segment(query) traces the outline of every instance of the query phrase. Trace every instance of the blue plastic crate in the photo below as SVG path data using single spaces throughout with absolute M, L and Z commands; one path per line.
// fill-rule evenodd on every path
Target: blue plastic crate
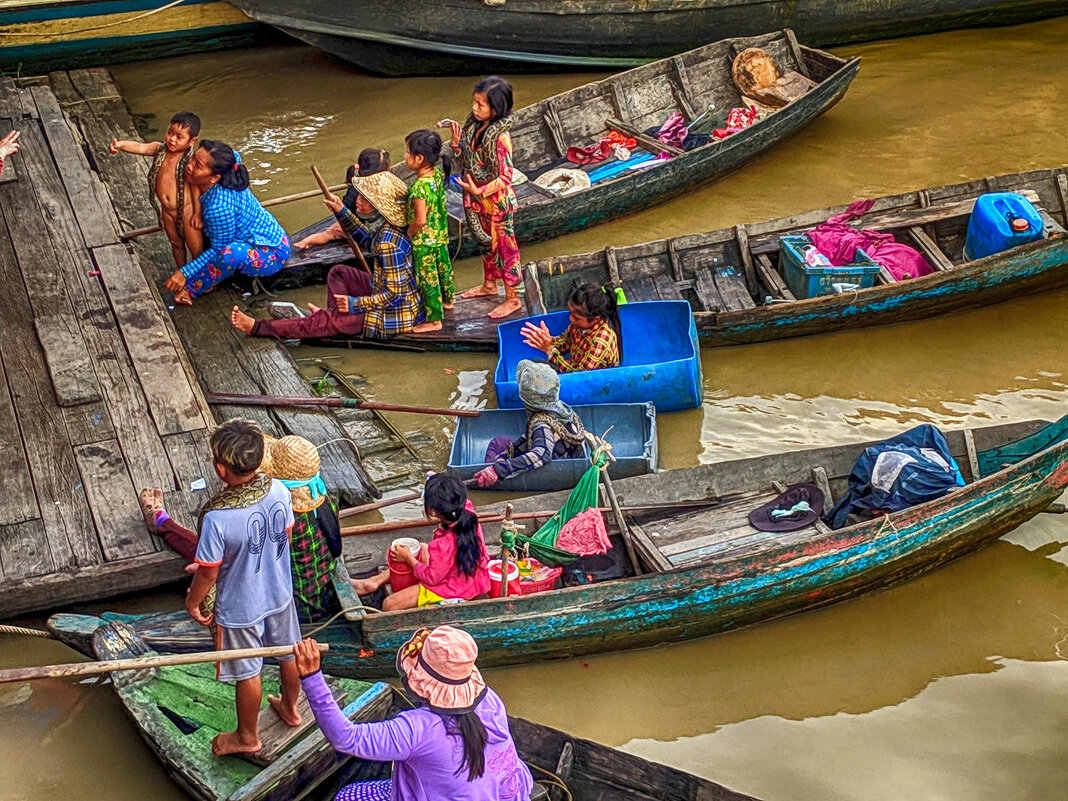
M 853 263 L 845 265 L 824 268 L 807 266 L 802 255 L 805 248 L 812 244 L 807 234 L 780 236 L 780 268 L 785 281 L 796 298 L 807 298 L 835 294 L 833 283 L 853 283 L 865 289 L 873 286 L 879 271 L 879 265 L 860 248 L 856 249 Z

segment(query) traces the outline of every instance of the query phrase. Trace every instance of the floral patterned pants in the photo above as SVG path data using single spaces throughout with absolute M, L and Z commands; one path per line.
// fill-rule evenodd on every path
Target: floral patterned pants
M 439 321 L 443 319 L 443 303 L 449 304 L 453 302 L 455 289 L 453 272 L 447 245 L 436 246 L 426 245 L 413 245 L 413 260 L 416 279 L 426 311 L 427 322 Z
M 519 247 L 516 240 L 513 215 L 509 213 L 502 219 L 494 219 L 486 215 L 478 214 L 484 229 L 490 232 L 492 239 L 489 249 L 483 256 L 484 275 L 487 282 L 502 279 L 507 287 L 516 287 L 522 282 Z
M 233 242 L 223 247 L 215 260 L 206 264 L 191 276 L 187 276 L 186 286 L 191 296 L 196 297 L 203 295 L 215 289 L 218 284 L 236 273 L 252 277 L 273 275 L 282 269 L 289 257 L 290 247 L 288 236 L 284 235 L 280 244 L 276 247 L 251 245 L 246 242 Z

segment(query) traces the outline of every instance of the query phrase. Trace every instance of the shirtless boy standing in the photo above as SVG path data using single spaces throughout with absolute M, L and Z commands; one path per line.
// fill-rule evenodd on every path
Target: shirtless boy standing
M 139 142 L 124 140 L 113 140 L 110 146 L 110 153 L 124 152 L 153 157 L 153 163 L 148 178 L 150 199 L 158 214 L 161 226 L 171 243 L 172 253 L 177 267 L 185 266 L 187 260 L 186 248 L 194 259 L 199 256 L 204 248 L 198 193 L 191 187 L 186 186 L 184 176 L 186 162 L 195 150 L 201 124 L 199 117 L 191 112 L 182 111 L 174 115 L 162 142 Z

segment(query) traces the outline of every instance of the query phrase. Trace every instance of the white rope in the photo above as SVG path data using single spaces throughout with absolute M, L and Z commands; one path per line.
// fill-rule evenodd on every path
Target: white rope
M 185 0 L 174 0 L 158 8 L 147 11 L 132 17 L 92 26 L 62 32 L 62 36 L 94 31 L 127 24 L 156 14 L 185 2 Z M 46 33 L 18 32 L 4 31 L 3 36 L 22 37 L 53 38 L 56 34 Z

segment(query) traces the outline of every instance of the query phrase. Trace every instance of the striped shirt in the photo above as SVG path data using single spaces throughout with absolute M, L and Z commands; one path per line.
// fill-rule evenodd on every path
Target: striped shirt
M 518 455 L 511 458 L 500 457 L 492 464 L 500 479 L 506 479 L 519 473 L 540 468 L 548 464 L 554 459 L 585 457 L 585 448 L 583 443 L 572 444 L 559 437 L 548 423 L 537 421 L 532 425 L 529 437 L 524 436 L 515 441 L 511 450 Z M 568 424 L 567 429 L 572 433 L 578 433 L 575 426 Z
M 342 226 L 358 245 L 370 247 L 375 255 L 371 295 L 350 298 L 350 313 L 362 312 L 364 316 L 363 337 L 382 339 L 409 331 L 425 317 L 413 269 L 411 242 L 403 230 L 386 222 L 374 235 L 351 211 L 344 207 L 336 216 Z

